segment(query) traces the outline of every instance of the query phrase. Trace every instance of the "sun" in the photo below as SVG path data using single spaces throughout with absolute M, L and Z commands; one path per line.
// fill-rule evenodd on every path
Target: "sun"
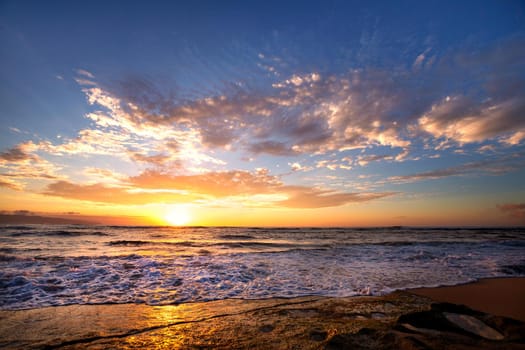
M 170 225 L 177 226 L 187 225 L 191 220 L 191 216 L 189 211 L 187 207 L 183 206 L 177 206 L 172 206 L 166 209 L 166 213 L 164 217 L 165 221 Z

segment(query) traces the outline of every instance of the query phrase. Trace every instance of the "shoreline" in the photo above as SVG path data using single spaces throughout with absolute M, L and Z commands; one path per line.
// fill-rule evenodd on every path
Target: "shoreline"
M 46 348 L 50 349 L 119 348 L 170 348 L 269 349 L 291 348 L 312 349 L 412 349 L 424 344 L 426 349 L 439 349 L 459 345 L 463 349 L 489 348 L 523 349 L 525 341 L 525 311 L 524 307 L 525 277 L 481 279 L 475 282 L 453 286 L 410 289 L 379 296 L 327 297 L 322 296 L 258 299 L 230 299 L 159 306 L 140 304 L 104 304 L 55 306 L 33 309 L 0 311 L 0 347 L 8 349 Z M 480 322 L 483 326 L 465 331 L 461 320 L 455 325 L 445 320 L 451 314 L 460 318 Z
M 519 311 L 523 312 L 520 320 L 525 322 L 525 298 L 520 298 L 521 295 L 525 295 L 525 276 L 503 276 L 501 277 L 493 277 L 481 278 L 477 280 L 450 285 L 440 285 L 428 287 L 421 287 L 398 289 L 382 295 L 362 295 L 336 296 L 313 294 L 309 295 L 291 296 L 276 296 L 257 298 L 236 298 L 214 299 L 203 301 L 192 301 L 161 304 L 133 303 L 123 303 L 115 302 L 95 303 L 77 304 L 49 305 L 16 309 L 0 309 L 0 312 L 12 312 L 36 310 L 73 306 L 102 306 L 125 305 L 138 305 L 152 307 L 170 307 L 174 306 L 203 304 L 223 301 L 227 300 L 251 303 L 251 302 L 279 300 L 294 300 L 308 298 L 327 298 L 338 299 L 361 298 L 377 298 L 386 297 L 393 294 L 404 293 L 412 294 L 428 298 L 438 302 L 446 302 L 454 304 L 463 305 L 485 312 L 501 316 L 512 317 L 505 314 L 499 314 L 493 313 L 494 309 L 490 310 L 486 306 L 489 294 L 494 295 L 499 293 L 503 293 L 505 298 L 498 305 L 504 307 L 504 304 L 510 304 L 514 303 L 520 306 L 513 312 Z M 466 295 L 469 292 L 477 292 L 475 296 L 482 297 L 472 299 L 472 295 Z

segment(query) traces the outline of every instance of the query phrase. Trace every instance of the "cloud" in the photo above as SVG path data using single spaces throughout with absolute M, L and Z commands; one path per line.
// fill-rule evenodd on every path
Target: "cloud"
M 168 191 L 161 193 L 157 192 L 139 191 L 133 191 L 133 188 L 118 187 L 114 187 L 99 183 L 88 185 L 76 184 L 63 180 L 49 184 L 41 194 L 69 199 L 83 200 L 102 203 L 134 205 L 153 203 L 186 202 L 200 198 L 195 196 L 187 194 L 181 194 Z
M 65 139 L 63 143 L 56 145 L 48 141 L 41 142 L 35 145 L 38 149 L 47 153 L 60 156 L 65 155 L 81 155 L 85 156 L 94 155 L 112 155 L 125 153 L 127 148 L 133 146 L 137 147 L 137 143 L 133 142 L 129 135 L 112 130 L 82 129 L 75 138 Z
M 36 213 L 32 211 L 26 210 L 16 210 L 12 212 L 14 216 L 15 215 L 36 215 Z
M 206 196 L 221 197 L 225 197 L 239 195 L 247 195 L 271 193 L 275 191 L 282 186 L 282 182 L 275 176 L 270 175 L 266 169 L 261 169 L 255 172 L 241 171 L 206 172 L 208 173 L 192 175 L 172 175 L 150 170 L 146 171 L 140 175 L 129 178 L 129 183 L 138 188 L 157 189 L 175 189 L 181 191 L 186 191 Z
M 88 117 L 104 128 L 120 128 L 138 135 L 161 138 L 167 136 L 167 130 L 176 131 L 191 130 L 201 146 L 207 148 L 219 147 L 236 150 L 244 150 L 255 154 L 286 155 L 316 152 L 323 153 L 333 150 L 367 147 L 373 145 L 381 145 L 393 147 L 406 147 L 411 143 L 399 135 L 400 128 L 394 123 L 385 123 L 379 120 L 371 126 L 369 122 L 371 114 L 381 119 L 385 111 L 393 106 L 392 91 L 380 87 L 379 82 L 369 81 L 378 77 L 361 71 L 354 71 L 342 77 L 332 76 L 322 77 L 317 73 L 297 75 L 273 85 L 273 89 L 263 93 L 239 87 L 226 89 L 224 94 L 193 99 L 182 99 L 164 92 L 153 83 L 133 80 L 121 83 L 122 88 L 112 91 L 100 86 L 88 86 L 83 89 L 91 104 L 101 106 L 108 110 L 89 114 Z
M 357 163 L 361 166 L 365 166 L 369 164 L 371 162 L 383 160 L 390 160 L 394 159 L 394 157 L 389 155 L 367 155 L 365 156 L 358 156 L 358 160 Z
M 301 171 L 304 172 L 313 170 L 313 167 L 308 166 L 304 166 L 302 165 L 298 162 L 293 162 L 295 163 L 288 163 L 288 164 L 291 168 L 292 171 L 297 172 Z
M 525 136 L 525 95 L 510 98 L 499 102 L 493 101 L 481 104 L 463 96 L 448 97 L 434 105 L 418 121 L 420 128 L 437 138 L 444 138 L 453 140 L 461 144 L 467 143 L 480 142 L 499 137 L 504 137 L 504 142 L 514 145 L 520 143 Z
M 442 59 L 436 71 L 441 74 L 443 79 L 448 79 L 449 91 L 440 98 L 434 100 L 418 119 L 418 123 L 421 129 L 437 138 L 444 138 L 452 140 L 460 144 L 475 143 L 498 139 L 511 145 L 518 145 L 525 137 L 525 122 L 523 116 L 525 112 L 525 78 L 522 73 L 525 66 L 525 39 L 522 35 L 508 40 L 499 41 L 482 49 L 470 50 L 465 49 Z
M 257 155 L 263 153 L 278 156 L 284 156 L 297 155 L 297 153 L 289 147 L 289 146 L 282 142 L 272 141 L 262 141 L 264 142 L 253 143 L 249 145 L 248 150 L 252 153 Z
M 10 179 L 4 178 L 0 178 L 0 187 L 8 188 L 14 190 L 18 191 L 23 190 L 23 186 L 19 183 Z
M 260 85 L 226 80 L 211 89 L 183 91 L 174 83 L 140 77 L 125 78 L 117 82 L 101 82 L 90 72 L 79 70 L 77 80 L 90 106 L 86 117 L 91 124 L 72 137 L 21 143 L 0 153 L 1 186 L 21 190 L 26 179 L 42 179 L 53 183 L 44 182 L 44 193 L 60 197 L 114 203 L 145 203 L 158 200 L 212 200 L 236 197 L 269 198 L 272 205 L 315 207 L 337 205 L 381 198 L 391 193 L 357 193 L 337 192 L 315 187 L 290 186 L 268 172 L 228 170 L 239 159 L 256 158 L 260 155 L 298 157 L 285 161 L 296 171 L 330 169 L 335 176 L 339 170 L 381 161 L 397 162 L 418 159 L 410 154 L 422 144 L 436 152 L 428 152 L 428 157 L 437 157 L 446 152 L 464 152 L 464 145 L 473 143 L 486 157 L 496 155 L 499 147 L 511 148 L 520 145 L 525 138 L 525 78 L 515 71 L 522 71 L 525 61 L 523 39 L 510 43 L 497 43 L 482 50 L 463 49 L 458 52 L 429 57 L 429 51 L 420 51 L 414 62 L 406 67 L 363 67 L 336 73 L 309 71 L 270 75 Z M 387 181 L 399 183 L 471 174 L 498 174 L 522 167 L 522 154 L 516 158 L 494 159 L 413 174 L 388 177 Z M 128 175 L 115 176 L 91 169 L 80 174 L 89 183 L 77 183 L 62 174 L 70 160 L 99 156 L 125 163 Z M 50 161 L 59 158 L 62 165 Z
M 525 167 L 524 154 L 520 153 L 515 153 L 507 156 L 494 159 L 490 159 L 476 162 L 472 162 L 457 166 L 423 172 L 414 174 L 398 176 L 392 176 L 387 179 L 388 182 L 400 183 L 413 182 L 424 180 L 431 180 L 454 176 L 459 176 L 475 174 L 485 174 L 498 175 L 517 170 Z
M 524 219 L 525 217 L 525 203 L 521 203 L 517 204 L 513 203 L 509 203 L 507 204 L 502 204 L 497 206 L 501 211 L 507 214 L 511 217 L 517 219 Z
M 88 78 L 93 78 L 91 79 L 95 78 L 93 74 L 90 72 L 86 70 L 82 69 L 77 69 L 76 73 L 82 76 L 84 76 Z
M 394 195 L 395 193 L 391 192 L 377 193 L 340 193 L 333 191 L 302 187 L 295 187 L 291 186 L 286 188 L 289 198 L 285 200 L 278 202 L 278 204 L 285 207 L 300 208 L 313 208 L 332 207 L 344 205 L 350 203 L 359 203 L 379 199 L 385 197 Z
M 28 141 L 20 144 L 0 154 L 0 187 L 9 188 L 15 190 L 23 190 L 25 186 L 24 180 L 30 179 L 49 180 L 55 180 L 61 178 L 58 174 L 60 167 L 40 157 L 33 152 L 39 147 L 32 142 Z
M 170 156 L 165 154 L 159 154 L 149 155 L 138 152 L 134 152 L 130 151 L 127 153 L 129 154 L 131 159 L 135 161 L 140 162 L 146 163 L 158 166 L 161 166 L 165 164 L 170 160 Z
M 29 161 L 38 159 L 33 155 L 28 152 L 31 148 L 31 143 L 22 143 L 6 151 L 1 153 L 0 154 L 0 163 L 17 163 Z
M 161 154 L 169 156 L 164 163 L 180 161 L 190 167 L 206 163 L 221 164 L 212 154 L 217 149 L 232 152 L 243 152 L 254 155 L 289 156 L 307 154 L 322 155 L 356 149 L 373 149 L 377 147 L 397 148 L 399 153 L 391 161 L 403 161 L 409 157 L 415 137 L 432 137 L 442 143 L 441 152 L 455 142 L 459 145 L 496 139 L 511 145 L 518 145 L 525 137 L 525 122 L 520 117 L 524 111 L 524 78 L 511 73 L 523 65 L 524 50 L 518 48 L 524 41 L 517 39 L 511 42 L 497 42 L 483 50 L 466 48 L 450 54 L 428 58 L 430 49 L 422 50 L 411 67 L 396 70 L 366 67 L 337 74 L 320 73 L 316 71 L 292 74 L 286 78 L 274 77 L 275 81 L 265 88 L 254 88 L 249 85 L 226 82 L 212 91 L 205 90 L 191 94 L 185 93 L 174 83 L 140 77 L 128 77 L 115 83 L 94 82 L 95 76 L 91 72 L 78 71 L 80 78 L 90 78 L 88 84 L 79 81 L 90 104 L 98 109 L 85 116 L 94 122 L 96 130 L 83 132 L 103 135 L 108 140 L 141 152 L 131 154 L 133 161 L 146 164 L 151 156 L 151 164 L 159 165 Z M 58 150 L 99 153 L 108 152 L 103 142 L 96 142 L 94 137 L 79 134 L 79 138 L 53 147 Z M 180 151 L 172 153 L 162 149 L 162 144 L 169 141 L 178 142 Z M 478 83 L 464 87 L 464 80 L 473 80 Z M 427 64 L 429 60 L 436 61 L 431 65 Z M 92 139 L 91 143 L 82 140 Z
M 392 195 L 395 193 L 345 193 L 302 186 L 285 186 L 278 177 L 271 175 L 263 168 L 255 172 L 239 171 L 211 172 L 203 174 L 189 175 L 172 175 L 149 170 L 137 176 L 123 180 L 120 184 L 109 186 L 101 183 L 93 184 L 75 184 L 68 181 L 59 181 L 49 184 L 43 192 L 44 195 L 57 196 L 65 198 L 115 204 L 138 204 L 197 201 L 204 203 L 218 199 L 235 200 L 243 197 L 245 202 L 256 202 L 263 199 L 264 205 L 271 207 L 314 208 L 338 206 L 350 203 L 369 201 Z
M 83 175 L 85 175 L 92 183 L 101 182 L 105 184 L 122 185 L 126 180 L 129 176 L 107 169 L 100 168 L 94 167 L 86 167 L 83 171 Z

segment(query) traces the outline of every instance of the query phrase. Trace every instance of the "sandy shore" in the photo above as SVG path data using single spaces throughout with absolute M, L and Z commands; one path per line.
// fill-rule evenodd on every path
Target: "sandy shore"
M 346 298 L 308 297 L 285 299 L 246 300 L 234 299 L 164 306 L 153 306 L 132 304 L 74 305 L 14 311 L 0 311 L 0 348 L 13 349 L 192 349 L 441 349 L 525 349 L 525 323 L 508 318 L 488 314 L 485 310 L 519 319 L 523 317 L 523 301 L 525 278 L 511 279 L 491 279 L 456 287 L 428 288 L 394 293 L 381 297 L 350 297 Z M 435 301 L 443 301 L 471 305 L 475 310 L 459 305 L 439 303 Z
M 417 295 L 429 297 L 436 301 L 465 305 L 476 310 L 495 315 L 504 316 L 520 320 L 525 322 L 525 278 L 494 278 L 492 279 L 484 279 L 477 282 L 462 285 L 446 287 L 413 289 L 408 291 Z

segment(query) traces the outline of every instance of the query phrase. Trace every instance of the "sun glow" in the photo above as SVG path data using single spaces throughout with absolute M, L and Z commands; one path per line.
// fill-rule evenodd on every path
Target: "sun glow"
M 187 207 L 183 206 L 172 206 L 167 208 L 166 212 L 164 216 L 165 221 L 170 225 L 177 226 L 187 225 L 191 220 L 191 215 Z

